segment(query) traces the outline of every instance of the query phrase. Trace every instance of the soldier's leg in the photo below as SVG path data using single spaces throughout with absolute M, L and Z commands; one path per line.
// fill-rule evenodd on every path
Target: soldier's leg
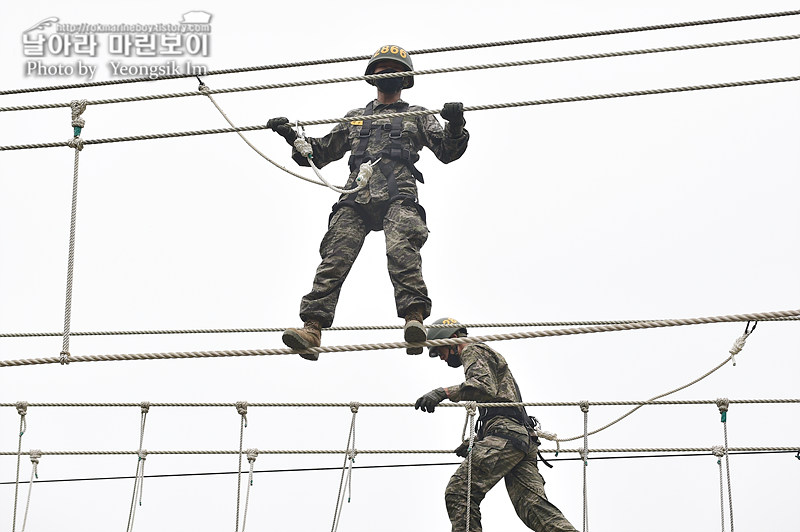
M 536 446 L 533 450 L 506 475 L 505 482 L 508 493 L 518 516 L 529 528 L 538 532 L 577 532 L 576 528 L 568 521 L 557 507 L 548 501 L 544 488 L 544 480 L 540 473 L 536 464 Z
M 519 460 L 524 457 L 524 453 L 515 448 L 505 439 L 494 436 L 488 436 L 475 444 L 472 451 L 472 475 L 470 506 L 470 532 L 481 532 L 481 514 L 479 506 L 488 491 L 502 478 L 512 470 Z M 453 532 L 466 530 L 466 505 L 468 460 L 464 460 L 450 480 L 445 491 L 445 501 Z
M 322 328 L 331 326 L 342 285 L 359 253 L 368 232 L 363 219 L 352 207 L 342 206 L 332 217 L 327 231 L 321 243 L 319 252 L 322 260 L 317 269 L 311 292 L 301 298 L 300 317 L 303 321 L 318 320 Z
M 389 277 L 393 284 L 398 317 L 405 317 L 410 307 L 421 307 L 423 320 L 430 315 L 431 303 L 426 286 L 422 277 L 420 251 L 428 237 L 428 230 L 417 209 L 411 205 L 406 205 L 397 200 L 390 205 L 383 221 L 383 228 L 385 235 Z

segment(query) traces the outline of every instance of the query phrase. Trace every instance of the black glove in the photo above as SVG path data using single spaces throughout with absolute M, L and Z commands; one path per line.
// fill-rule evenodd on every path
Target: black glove
M 415 404 L 415 409 L 420 409 L 424 412 L 432 413 L 437 405 L 447 398 L 447 394 L 443 388 L 437 388 L 419 398 Z
M 453 102 L 449 103 L 445 103 L 440 113 L 443 119 L 447 120 L 449 123 L 449 129 L 452 137 L 458 137 L 462 135 L 465 122 L 463 111 L 463 104 L 460 102 Z
M 470 441 L 466 440 L 454 450 L 454 453 L 458 456 L 462 458 L 466 458 L 468 455 L 469 442 Z
M 289 123 L 288 117 L 278 117 L 267 120 L 267 128 L 271 129 L 280 135 L 291 145 L 297 137 L 297 135 Z

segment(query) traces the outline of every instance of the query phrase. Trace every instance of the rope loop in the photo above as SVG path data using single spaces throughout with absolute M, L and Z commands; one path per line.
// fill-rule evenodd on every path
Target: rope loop
M 716 446 L 712 446 L 712 453 L 715 457 L 720 458 L 724 456 L 725 455 L 725 451 L 723 447 L 722 446 L 714 445 Z
M 717 398 L 716 400 L 716 404 L 720 412 L 720 413 L 724 413 L 728 411 L 729 405 L 730 403 L 728 398 Z
M 581 400 L 579 404 L 580 408 L 583 413 L 587 413 L 589 410 L 589 401 L 587 400 Z
M 30 459 L 33 464 L 38 464 L 40 459 L 42 455 L 42 451 L 38 449 L 33 449 L 29 451 L 29 453 Z
M 235 404 L 236 409 L 238 414 L 242 416 L 244 422 L 244 426 L 247 427 L 247 407 L 248 405 L 247 401 L 237 401 Z
M 141 413 L 146 414 L 148 413 L 151 405 L 152 404 L 148 401 L 143 401 L 140 403 Z
M 61 351 L 59 355 L 59 363 L 62 365 L 68 365 L 70 362 L 69 358 L 70 354 L 68 351 Z
M 137 452 L 138 457 L 140 461 L 142 461 L 146 460 L 147 456 L 148 453 L 146 449 L 139 449 Z
M 72 127 L 83 128 L 85 125 L 85 120 L 79 117 L 86 109 L 88 101 L 84 99 L 82 100 L 74 100 L 70 102 L 70 105 L 72 117 Z
M 464 403 L 465 408 L 468 416 L 475 416 L 477 409 L 477 403 L 474 401 L 468 401 Z
M 350 402 L 349 406 L 352 413 L 355 414 L 359 411 L 360 406 L 360 402 L 352 401 L 354 402 Z
M 258 449 L 252 448 L 246 450 L 247 459 L 250 464 L 254 463 L 257 458 L 259 453 Z
M 27 401 L 20 401 L 15 404 L 16 408 L 20 416 L 21 426 L 20 433 L 20 437 L 26 432 L 27 428 L 27 421 L 26 419 L 28 403 Z

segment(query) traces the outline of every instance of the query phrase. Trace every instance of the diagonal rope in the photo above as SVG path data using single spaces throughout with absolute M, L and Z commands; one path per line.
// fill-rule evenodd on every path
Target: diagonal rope
M 734 532 L 734 524 L 731 487 L 730 471 L 728 439 L 727 432 L 727 414 L 729 406 L 729 401 L 725 398 L 719 398 L 716 402 L 721 415 L 721 421 L 723 425 L 724 439 L 724 454 L 727 478 L 728 496 L 730 519 L 730 524 L 731 532 Z
M 258 449 L 248 449 L 246 453 L 249 464 L 249 471 L 245 503 L 242 520 L 242 532 L 245 532 L 247 515 L 248 513 L 250 490 L 253 484 L 254 463 L 258 455 Z M 240 472 L 238 476 L 242 476 Z
M 38 479 L 38 466 L 41 455 L 41 451 L 32 449 L 30 452 L 30 459 L 32 464 L 31 477 L 29 482 L 27 499 L 26 503 L 21 532 L 25 531 L 33 486 L 35 479 Z
M 351 402 L 350 407 L 352 414 L 351 422 L 349 430 L 339 487 L 337 493 L 337 498 L 331 532 L 337 532 L 339 524 L 341 512 L 344 504 L 344 491 L 348 490 L 348 504 L 350 501 L 350 493 L 353 465 L 356 453 L 355 432 L 355 427 L 356 415 L 361 404 L 357 402 Z
M 490 42 L 448 46 L 415 50 L 409 50 L 409 54 L 416 55 L 526 44 L 622 34 L 716 24 L 800 15 L 800 10 L 789 11 L 682 22 L 604 30 Z M 113 85 L 193 77 L 193 74 L 174 74 L 155 77 L 125 78 L 112 80 L 58 85 L 52 86 L 1 90 L 0 95 L 16 94 Z M 290 68 L 367 60 L 372 55 L 353 56 L 256 66 L 211 70 L 204 73 L 205 76 Z
M 790 76 L 786 77 L 717 83 L 667 88 L 653 89 L 547 99 L 469 106 L 464 106 L 463 111 L 478 111 L 588 101 L 695 91 L 750 86 L 800 81 L 800 76 Z M 139 135 L 89 140 L 82 141 L 84 145 L 89 145 L 171 138 L 263 130 L 267 129 L 266 125 L 248 126 L 167 133 Z M 341 123 L 366 119 L 364 115 L 343 118 L 339 117 L 327 119 L 296 121 L 297 126 L 304 126 Z M 46 148 L 72 146 L 67 142 L 51 142 L 45 143 L 0 146 L 0 151 Z M 432 109 L 392 113 L 382 113 L 380 118 L 423 116 L 439 114 L 440 109 Z
M 92 105 L 101 105 L 189 97 L 214 94 L 222 94 L 299 87 L 377 80 L 381 79 L 451 73 L 567 62 L 621 57 L 670 52 L 684 51 L 742 45 L 758 44 L 799 39 L 800 35 L 780 36 L 675 46 L 580 55 L 462 66 L 448 67 L 380 74 L 375 74 L 277 83 L 251 86 L 191 91 L 172 93 L 112 98 L 87 101 Z M 30 110 L 51 109 L 69 106 L 65 103 L 39 104 L 5 107 L 0 107 L 0 112 Z
M 684 319 L 660 320 L 625 324 L 531 331 L 492 335 L 452 338 L 413 343 L 401 342 L 331 346 L 327 346 L 305 349 L 304 353 L 323 353 L 380 350 L 426 346 L 438 346 L 481 343 L 495 341 L 549 337 L 631 330 L 659 328 L 703 324 L 748 321 L 756 321 L 779 317 L 800 315 L 800 310 L 770 312 Z M 299 351 L 288 348 L 271 349 L 155 353 L 89 355 L 73 356 L 70 361 L 75 362 L 203 358 L 284 355 L 295 354 Z M 58 363 L 58 358 L 40 358 L 13 360 L 0 360 L 0 367 L 35 365 Z
M 16 467 L 16 474 L 12 523 L 12 532 L 15 532 L 18 500 L 20 465 L 20 461 L 22 454 L 22 438 L 27 429 L 26 419 L 28 403 L 23 401 L 21 401 L 16 403 L 16 408 L 20 417 L 20 423 L 18 441 L 18 449 L 16 454 L 17 458 Z
M 131 503 L 126 531 L 131 532 L 133 531 L 136 510 L 136 504 L 137 494 L 139 497 L 139 504 L 141 507 L 141 500 L 143 489 L 144 471 L 144 467 L 147 454 L 147 451 L 143 449 L 143 440 L 146 422 L 146 418 L 151 404 L 147 401 L 140 403 L 141 414 L 140 415 L 140 433 L 137 465 L 134 480 L 134 484 Z

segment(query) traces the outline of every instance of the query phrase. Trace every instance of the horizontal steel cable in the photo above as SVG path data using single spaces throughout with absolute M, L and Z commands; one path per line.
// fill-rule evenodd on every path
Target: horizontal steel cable
M 589 406 L 682 405 L 716 405 L 716 399 L 710 400 L 669 400 L 647 401 L 588 401 Z M 27 408 L 47 407 L 141 407 L 141 402 L 94 402 L 90 403 L 82 402 L 27 402 Z M 350 408 L 353 402 L 251 402 L 247 401 L 247 407 L 254 407 L 345 407 Z M 582 402 L 503 402 L 499 403 L 487 402 L 475 402 L 480 407 L 521 406 L 529 407 L 570 407 L 581 406 Z M 148 402 L 148 407 L 220 407 L 229 408 L 238 406 L 236 402 L 203 402 L 199 403 L 175 402 Z M 800 398 L 785 398 L 781 399 L 729 399 L 729 404 L 785 404 L 800 403 Z M 414 403 L 376 402 L 357 402 L 360 408 L 378 407 L 407 408 L 415 407 Z M 457 407 L 464 408 L 464 404 L 454 403 L 441 403 L 436 407 Z M 0 407 L 15 407 L 18 403 L 0 403 Z
M 497 341 L 549 337 L 617 331 L 671 327 L 677 326 L 748 321 L 759 321 L 765 319 L 792 316 L 800 316 L 800 309 L 774 312 L 693 318 L 650 321 L 625 324 L 607 325 L 510 333 L 504 334 L 442 339 L 416 343 L 398 342 L 315 347 L 302 352 L 325 353 L 395 349 L 413 346 L 436 346 L 466 344 Z M 106 361 L 204 358 L 282 355 L 295 354 L 299 351 L 288 348 L 262 349 L 182 352 L 90 355 L 70 356 L 70 363 Z M 22 366 L 61 363 L 59 357 L 38 358 L 0 361 L 0 367 Z
M 271 327 L 269 328 L 198 329 L 137 330 L 70 332 L 70 336 L 101 336 L 124 335 L 160 335 L 183 334 L 217 334 L 240 333 L 283 333 L 287 327 Z M 605 321 L 573 321 L 523 322 L 487 323 L 465 323 L 460 325 L 466 328 L 537 327 L 562 327 L 632 323 L 655 320 L 607 320 Z M 322 329 L 326 331 L 363 331 L 394 330 L 403 329 L 404 325 L 396 324 L 390 325 L 369 325 L 335 326 Z M 63 336 L 63 332 L 17 332 L 13 333 L 0 333 L 0 338 L 58 337 Z M 774 318 L 762 321 L 799 321 L 800 317 L 796 316 Z M 446 324 L 428 324 L 426 328 L 440 328 L 451 327 Z
M 606 448 L 588 449 L 591 453 L 676 452 L 712 452 L 714 447 L 682 447 L 680 448 Z M 41 456 L 92 456 L 139 455 L 139 450 L 81 450 L 47 451 L 41 450 Z M 356 454 L 453 454 L 452 449 L 358 449 Z M 239 455 L 238 450 L 147 450 L 147 456 L 156 455 Z M 345 450 L 333 450 L 329 449 L 315 450 L 292 449 L 270 450 L 257 449 L 259 454 L 285 455 L 294 454 L 304 455 L 319 454 L 345 454 Z M 765 451 L 795 451 L 800 449 L 800 445 L 790 445 L 788 446 L 754 447 L 728 447 L 729 451 L 738 452 Z M 584 449 L 539 449 L 543 453 L 581 453 Z M 28 455 L 31 451 L 0 451 L 0 456 L 7 456 Z
M 409 51 L 411 55 L 467 50 L 544 42 L 650 31 L 763 19 L 800 15 L 800 10 L 778 12 L 663 24 L 604 30 L 490 42 L 429 48 Z M 51 91 L 76 88 L 83 88 L 194 77 L 194 74 L 175 74 L 155 77 L 130 78 L 42 87 L 35 87 L 1 90 L 0 95 L 4 95 Z M 208 76 L 290 68 L 367 60 L 371 55 L 352 56 L 256 66 L 210 70 L 202 75 Z
M 768 84 L 800 81 L 800 76 L 792 76 L 777 78 L 717 83 L 669 88 L 643 90 L 548 99 L 472 106 L 464 106 L 463 111 L 478 111 L 574 102 L 673 93 Z M 119 137 L 89 140 L 84 140 L 84 145 L 101 144 L 192 136 L 262 130 L 267 129 L 266 125 L 255 125 L 232 128 L 225 128 Z M 0 146 L 0 151 L 45 148 L 70 146 L 70 142 L 52 142 L 44 143 Z M 329 124 L 365 119 L 367 117 L 360 115 L 343 118 L 335 118 L 318 120 L 298 121 L 296 125 L 303 126 Z M 380 118 L 385 118 L 432 115 L 441 113 L 439 109 L 412 111 L 396 113 L 382 113 Z
M 191 91 L 161 94 L 112 98 L 87 101 L 87 105 L 113 104 L 187 97 L 299 87 L 380 79 L 450 73 L 566 62 L 670 52 L 784 41 L 800 39 L 800 35 L 781 36 L 685 45 L 624 51 L 506 62 L 428 69 L 413 71 L 340 77 L 323 79 L 287 82 L 251 86 Z M 0 107 L 0 112 L 51 109 L 71 106 L 67 103 L 36 104 L 17 106 Z

